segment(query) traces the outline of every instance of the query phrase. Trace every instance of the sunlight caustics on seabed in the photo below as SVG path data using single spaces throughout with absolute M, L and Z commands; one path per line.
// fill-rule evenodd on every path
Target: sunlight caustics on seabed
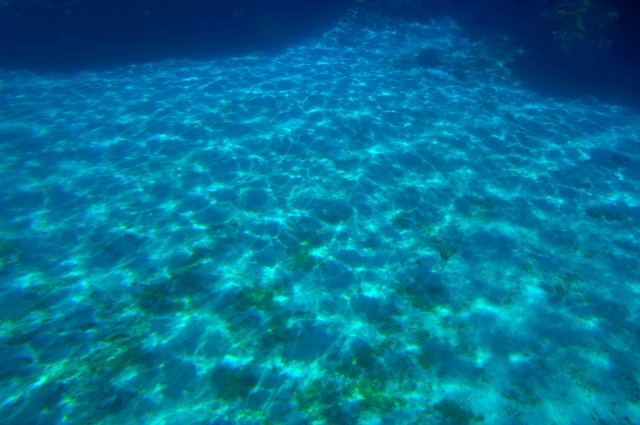
M 437 424 L 611 424 L 639 422 L 638 341 L 640 147 L 638 143 L 640 117 L 627 108 L 600 104 L 595 98 L 572 102 L 544 99 L 519 87 L 504 65 L 516 52 L 501 41 L 472 41 L 450 20 L 425 25 L 345 20 L 323 35 L 274 56 L 253 56 L 207 62 L 166 62 L 63 77 L 0 73 L 1 239 L 0 416 L 4 424 Z M 437 49 L 430 65 L 417 67 L 413 57 L 425 49 Z

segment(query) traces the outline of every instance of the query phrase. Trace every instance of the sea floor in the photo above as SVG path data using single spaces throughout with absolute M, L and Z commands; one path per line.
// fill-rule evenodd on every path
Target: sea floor
M 431 25 L 402 24 L 351 16 L 325 33 L 279 53 L 204 62 L 181 61 L 132 66 L 67 76 L 0 73 L 0 422 L 5 425 L 56 424 L 640 424 L 640 238 L 640 116 L 637 111 L 587 98 L 578 101 L 548 100 L 523 89 L 504 66 L 519 52 L 502 39 L 473 40 L 451 20 L 434 21 Z M 418 67 L 413 58 L 424 49 L 437 49 L 439 57 L 425 53 Z

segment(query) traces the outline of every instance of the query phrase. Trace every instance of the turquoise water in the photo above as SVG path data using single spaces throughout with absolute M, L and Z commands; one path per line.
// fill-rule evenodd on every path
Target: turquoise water
M 425 25 L 360 22 L 353 17 L 317 37 L 275 55 L 260 55 L 207 62 L 175 61 L 64 76 L 3 72 L 0 77 L 0 279 L 0 393 L 1 424 L 640 424 L 639 268 L 640 114 L 626 107 L 602 104 L 596 99 L 548 100 L 522 88 L 505 66 L 518 52 L 501 39 L 473 40 L 448 19 Z M 437 49 L 440 59 L 418 68 L 412 58 L 423 49 Z

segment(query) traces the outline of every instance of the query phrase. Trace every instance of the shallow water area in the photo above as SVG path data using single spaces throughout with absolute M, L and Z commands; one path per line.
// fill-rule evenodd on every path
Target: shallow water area
M 640 422 L 638 352 L 640 121 L 637 111 L 587 98 L 573 102 L 543 98 L 522 88 L 504 65 L 517 53 L 500 40 L 472 40 L 450 19 L 426 25 L 360 21 L 352 16 L 325 33 L 274 56 L 258 55 L 208 62 L 172 61 L 66 76 L 0 73 L 0 316 L 0 415 L 6 424 L 251 424 L 255 423 L 398 424 L 607 424 Z M 418 66 L 412 58 L 427 48 L 438 53 L 428 66 Z

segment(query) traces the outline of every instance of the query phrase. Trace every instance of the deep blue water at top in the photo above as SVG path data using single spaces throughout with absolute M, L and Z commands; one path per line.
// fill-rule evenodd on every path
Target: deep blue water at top
M 206 62 L 173 61 L 61 76 L 2 71 L 0 75 L 0 403 L 1 424 L 603 424 L 640 423 L 639 329 L 640 117 L 635 111 L 590 97 L 572 101 L 544 98 L 522 87 L 505 65 L 520 53 L 502 40 L 471 40 L 449 19 L 427 25 L 344 20 L 326 32 L 276 55 L 255 55 Z

